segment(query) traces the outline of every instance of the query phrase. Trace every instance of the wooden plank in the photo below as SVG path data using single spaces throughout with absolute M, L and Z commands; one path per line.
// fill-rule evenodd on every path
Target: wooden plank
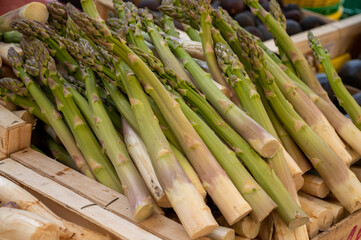
M 11 153 L 21 150 L 30 146 L 32 126 L 24 121 L 7 109 L 4 106 L 0 105 L 0 152 L 7 156 Z
M 35 191 L 60 204 L 65 208 L 70 210 L 110 232 L 121 239 L 127 239 L 131 240 L 138 239 L 160 240 L 161 239 L 118 216 L 106 210 L 74 192 L 50 179 L 42 176 L 30 169 L 13 160 L 8 158 L 9 159 L 2 160 L 0 166 L 0 174 L 14 180 L 20 184 L 32 189 Z
M 360 239 L 361 233 L 361 210 L 359 210 L 348 217 L 344 219 L 326 231 L 318 235 L 311 240 L 356 240 Z
M 68 188 L 104 208 L 120 216 L 146 230 L 164 239 L 173 239 L 176 235 L 178 240 L 190 239 L 182 225 L 162 215 L 154 213 L 151 218 L 139 223 L 135 222 L 129 209 L 129 203 L 125 196 L 71 169 L 40 153 L 28 148 L 28 149 L 11 154 L 11 158 L 17 161 L 41 175 L 49 178 Z

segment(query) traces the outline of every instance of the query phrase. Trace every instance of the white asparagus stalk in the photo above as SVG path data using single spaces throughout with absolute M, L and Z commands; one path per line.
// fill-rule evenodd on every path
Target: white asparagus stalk
M 333 220 L 332 224 L 334 224 L 338 222 L 346 216 L 346 211 L 344 207 L 340 204 L 336 204 L 320 199 L 305 193 L 301 192 L 299 192 L 299 195 L 309 200 L 318 204 L 323 207 L 331 210 L 333 216 Z
M 300 190 L 304 183 L 303 172 L 296 162 L 284 148 L 282 146 L 283 153 L 288 166 L 290 170 L 291 175 L 295 184 L 296 190 Z
M 11 201 L 16 202 L 20 209 L 26 210 L 37 214 L 52 222 L 58 226 L 60 230 L 60 235 L 61 239 L 67 240 L 105 240 L 110 238 L 86 228 L 67 221 L 59 217 L 41 202 L 36 198 L 28 192 L 16 184 L 9 180 L 1 176 L 0 177 L 0 202 L 7 202 Z
M 59 240 L 59 229 L 57 225 L 53 222 L 46 219 L 34 213 L 29 212 L 24 210 L 2 207 L 0 210 L 0 239 L 5 240 Z
M 351 156 L 351 164 L 349 165 L 352 165 L 359 161 L 361 158 L 361 154 L 356 151 L 348 145 L 346 145 L 346 148 L 349 153 Z
M 233 229 L 221 226 L 220 226 L 212 232 L 205 237 L 207 237 L 213 240 L 234 240 L 235 238 L 235 232 Z
M 239 236 L 235 236 L 235 240 L 252 240 L 249 238 L 247 238 Z M 255 240 L 257 239 L 252 239 Z
M 153 198 L 160 207 L 172 207 L 156 175 L 146 148 L 142 140 L 138 135 L 131 127 L 123 117 L 122 119 L 122 127 L 124 140 L 128 151 L 139 172 L 148 188 Z
M 260 222 L 257 222 L 252 219 L 252 217 L 248 216 L 247 216 L 240 221 L 233 225 L 232 226 L 232 227 L 238 235 L 243 236 L 241 237 L 255 238 L 258 234 L 260 230 L 261 224 Z
M 287 227 L 287 226 L 279 216 L 279 215 L 274 212 L 273 211 L 272 218 L 273 216 L 274 226 L 274 239 L 277 240 L 292 240 L 290 239 L 297 240 L 304 240 L 308 239 L 308 234 L 306 225 L 304 225 L 298 228 L 292 230 Z
M 321 231 L 326 231 L 331 225 L 333 221 L 333 215 L 331 210 L 324 207 L 318 204 L 303 197 L 299 196 L 301 207 L 307 214 L 310 217 L 317 219 L 318 226 Z
M 16 20 L 21 19 L 35 20 L 39 22 L 44 23 L 47 21 L 48 17 L 48 12 L 46 7 L 44 4 L 37 2 L 32 2 L 14 10 L 8 12 L 0 16 L 0 32 L 9 31 L 14 30 L 10 27 L 10 23 Z
M 303 176 L 304 180 L 304 184 L 300 191 L 302 191 L 313 196 L 320 197 L 318 198 L 323 198 L 327 196 L 330 192 L 330 191 L 323 180 L 323 179 L 317 176 L 315 176 L 311 174 L 304 174 Z
M 317 219 L 316 219 L 312 217 L 310 217 L 309 221 L 306 225 L 308 234 L 310 238 L 312 238 L 316 236 L 317 234 L 318 236 L 319 230 L 318 223 Z

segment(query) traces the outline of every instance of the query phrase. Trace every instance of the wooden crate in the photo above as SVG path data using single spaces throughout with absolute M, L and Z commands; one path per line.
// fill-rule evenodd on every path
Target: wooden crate
M 36 173 L 57 183 L 63 187 L 75 193 L 102 208 L 130 222 L 139 228 L 148 232 L 162 239 L 169 239 L 186 240 L 190 239 L 184 229 L 182 225 L 162 215 L 155 213 L 148 219 L 140 223 L 135 222 L 129 209 L 129 202 L 125 196 L 79 173 L 52 159 L 38 152 L 29 148 L 24 150 L 11 154 L 10 158 Z M 56 199 L 60 201 L 68 201 L 65 199 Z M 0 166 L 0 174 L 1 172 L 1 164 Z
M 0 104 L 0 154 L 0 159 L 3 154 L 7 157 L 12 153 L 28 147 L 30 146 L 32 125 L 27 123 L 18 117 L 9 110 Z
M 139 239 L 160 240 L 160 238 L 144 230 L 143 229 L 96 204 L 88 199 L 83 197 L 49 178 L 42 176 L 38 173 L 12 159 L 8 158 L 0 161 L 0 175 L 1 175 L 15 182 L 28 191 L 40 200 L 59 216 L 67 220 L 99 232 L 110 235 L 114 239 L 128 239 L 130 240 Z M 62 170 L 67 171 L 64 165 Z M 101 197 L 101 193 L 98 191 L 99 197 Z M 89 184 L 89 189 L 93 186 Z

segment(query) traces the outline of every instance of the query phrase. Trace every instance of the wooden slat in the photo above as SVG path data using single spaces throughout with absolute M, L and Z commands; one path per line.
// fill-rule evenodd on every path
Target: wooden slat
M 31 138 L 31 130 L 32 126 L 21 119 L 6 108 L 0 104 L 0 151 L 6 156 L 13 152 L 21 150 L 30 146 Z
M 139 223 L 135 222 L 129 209 L 129 203 L 125 196 L 99 183 L 98 183 L 52 159 L 45 156 L 29 148 L 26 150 L 11 154 L 11 158 L 19 162 L 29 168 L 46 177 L 50 178 L 102 207 L 118 215 L 148 231 L 164 239 L 172 239 L 176 236 L 177 240 L 181 240 L 190 239 L 182 226 L 178 223 L 164 216 L 155 213 L 151 218 Z
M 42 176 L 17 162 L 12 159 L 6 159 L 1 161 L 0 168 L 0 174 L 17 182 L 35 191 L 60 204 L 65 208 L 70 210 L 110 232 L 119 238 L 132 240 L 137 239 L 148 240 L 161 240 L 159 238 L 124 219 L 106 210 L 74 192 L 63 186 L 47 178 Z
M 361 233 L 361 211 L 359 210 L 343 220 L 338 223 L 329 229 L 327 231 L 320 234 L 313 238 L 312 240 L 356 240 L 360 239 Z

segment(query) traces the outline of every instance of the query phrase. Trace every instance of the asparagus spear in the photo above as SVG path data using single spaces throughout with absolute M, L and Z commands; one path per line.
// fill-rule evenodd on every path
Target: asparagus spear
M 49 14 L 48 24 L 52 26 L 56 30 L 59 35 L 64 36 L 65 34 L 66 27 L 67 21 L 67 15 L 65 6 L 58 2 L 54 1 L 47 4 L 47 7 Z
M 112 167 L 97 141 L 73 100 L 72 95 L 63 85 L 63 80 L 57 71 L 54 60 L 50 56 L 43 43 L 38 40 L 31 41 L 31 46 L 35 51 L 35 57 L 39 64 L 39 69 L 41 74 L 40 77 L 44 83 L 49 86 L 56 99 L 58 108 L 63 114 L 79 146 L 98 180 L 108 186 L 118 191 L 123 192 L 119 181 Z
M 166 34 L 167 34 L 174 37 L 179 38 L 179 34 L 176 29 L 172 18 L 165 14 L 162 14 L 162 20 L 163 28 Z
M 4 78 L 0 79 L 0 88 L 5 89 L 11 92 L 15 93 L 20 96 L 26 97 L 30 97 L 31 99 L 31 95 L 26 88 L 24 84 L 24 83 L 17 79 L 6 77 L 8 78 Z
M 130 71 L 124 82 L 133 111 L 143 140 L 146 145 L 156 171 L 164 188 L 168 198 L 189 235 L 193 238 L 199 237 L 207 234 L 213 231 L 218 225 L 211 214 L 210 210 L 205 204 L 203 200 L 181 168 L 175 157 L 169 144 L 162 132 L 155 118 L 144 92 L 137 79 Z
M 1 38 L 0 36 L 1 41 L 8 43 L 20 43 L 22 36 L 22 34 L 16 31 L 9 31 L 1 33 Z
M 242 136 L 259 154 L 265 157 L 273 157 L 278 151 L 280 146 L 276 139 L 248 116 L 232 102 L 212 83 L 209 75 L 202 70 L 182 47 L 169 39 L 166 39 L 169 45 L 175 53 L 182 61 L 186 69 L 190 72 L 200 88 L 207 98 L 220 113 Z
M 207 190 L 215 202 L 222 210 L 230 222 L 235 222 L 243 216 L 238 212 L 234 212 L 234 208 L 242 198 L 237 190 L 204 143 L 195 131 L 182 112 L 179 106 L 164 88 L 157 78 L 142 60 L 128 48 L 123 40 L 115 37 L 99 22 L 94 19 L 76 11 L 75 9 L 68 9 L 68 13 L 83 31 L 91 38 L 99 44 L 104 43 L 108 50 L 112 52 L 127 64 L 143 82 L 147 91 L 157 104 L 172 130 L 186 155 L 200 177 L 204 186 L 207 186 Z M 101 37 L 102 41 L 99 41 Z
M 271 58 L 268 54 L 265 54 L 265 57 L 269 66 L 269 70 L 271 74 L 280 75 L 285 79 L 289 78 L 314 102 L 342 138 L 344 140 L 354 149 L 361 154 L 361 147 L 358 143 L 359 139 L 361 142 L 361 131 L 353 124 L 351 120 L 347 118 L 332 104 L 320 97 L 313 91 L 285 66 L 275 62 Z M 339 147 L 345 148 L 345 145 L 341 142 L 339 142 Z
M 265 192 L 259 186 L 239 161 L 234 152 L 229 150 L 227 146 L 222 142 L 208 125 L 195 113 L 191 110 L 177 93 L 173 91 L 176 100 L 180 105 L 183 112 L 192 123 L 195 129 L 226 172 L 242 195 L 252 207 L 251 215 L 258 221 L 262 221 L 272 210 L 275 206 L 273 202 Z M 173 71 L 163 66 L 159 60 L 142 52 L 138 49 L 134 49 L 136 53 L 142 57 L 142 58 L 159 77 L 160 78 L 165 80 L 164 85 L 168 83 L 185 98 L 203 99 L 202 104 L 208 105 L 207 101 L 198 95 L 198 94 L 194 87 L 178 77 Z M 214 111 L 212 107 L 208 106 L 213 112 Z
M 265 92 L 267 98 L 271 104 L 277 115 L 293 138 L 301 148 L 309 157 L 312 164 L 324 180 L 329 188 L 341 203 L 349 212 L 353 212 L 361 207 L 361 184 L 353 173 L 344 165 L 342 161 L 334 151 L 311 129 L 295 111 L 284 97 L 276 84 L 272 75 L 268 71 L 266 79 L 259 81 Z M 266 69 L 268 68 L 264 63 L 264 58 L 262 50 L 256 46 L 251 58 Z
M 47 21 L 48 17 L 48 12 L 45 5 L 41 3 L 37 2 L 32 2 L 14 10 L 8 12 L 0 16 L 0 32 L 3 32 L 13 30 L 10 25 L 11 23 L 12 22 L 18 19 L 22 19 L 35 20 L 44 23 Z
M 201 42 L 201 37 L 199 35 L 199 31 L 193 28 L 189 25 L 184 23 L 182 23 L 184 29 L 187 34 L 191 40 L 199 42 Z
M 282 48 L 282 49 L 286 51 L 288 58 L 292 61 L 293 65 L 303 81 L 321 97 L 330 103 L 331 102 L 327 94 L 318 81 L 313 72 L 306 59 L 299 49 L 295 45 L 289 36 L 279 23 L 259 4 L 257 0 L 248 0 L 244 2 L 249 6 L 250 6 L 253 13 L 267 26 Z
M 323 49 L 321 44 L 319 40 L 310 32 L 308 34 L 309 44 L 316 58 L 322 65 L 325 70 L 331 86 L 333 90 L 337 97 L 340 104 L 346 111 L 349 115 L 356 126 L 361 130 L 361 108 L 342 83 L 341 79 L 338 75 L 331 62 L 329 54 Z
M 75 140 L 70 131 L 63 120 L 61 115 L 41 90 L 38 86 L 26 72 L 22 66 L 23 60 L 16 51 L 11 48 L 9 51 L 9 60 L 11 61 L 14 70 L 24 83 L 36 102 L 39 106 L 42 112 L 46 115 L 46 119 L 48 120 L 52 127 L 57 133 L 59 137 L 68 151 L 71 155 L 79 170 L 90 178 L 94 178 L 92 173 L 84 158 L 83 154 L 81 153 L 76 144 Z
M 71 168 L 78 171 L 77 167 L 69 154 L 64 147 L 56 143 L 55 142 L 50 136 L 47 136 L 45 141 L 46 141 L 47 146 L 51 153 L 55 160 L 56 159 L 58 161 Z

